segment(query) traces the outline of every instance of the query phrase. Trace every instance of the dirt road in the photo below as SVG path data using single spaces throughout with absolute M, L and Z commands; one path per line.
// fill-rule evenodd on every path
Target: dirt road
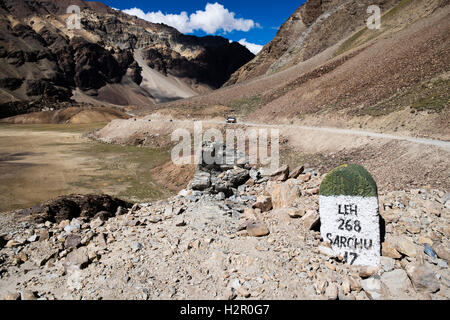
M 314 131 L 322 133 L 337 134 L 364 137 L 378 138 L 382 139 L 406 141 L 419 144 L 430 145 L 436 146 L 448 151 L 450 151 L 450 142 L 438 140 L 418 138 L 388 134 L 379 133 L 367 131 L 363 131 L 351 129 L 345 129 L 325 127 L 318 127 L 306 126 L 281 124 L 263 124 L 247 122 L 240 122 L 239 125 L 247 126 L 252 127 L 262 127 L 280 129 L 296 129 L 308 131 Z M 206 120 L 205 123 L 222 124 L 224 122 L 211 120 Z
M 387 190 L 398 190 L 408 188 L 417 188 L 428 186 L 444 189 L 450 189 L 450 164 L 449 160 L 450 142 L 409 136 L 408 134 L 382 133 L 349 129 L 325 127 L 315 127 L 296 124 L 265 124 L 249 122 L 227 125 L 224 119 L 216 118 L 201 121 L 203 132 L 211 128 L 217 129 L 236 128 L 244 129 L 249 128 L 257 128 L 280 129 L 280 137 L 281 163 L 288 164 L 292 167 L 307 164 L 319 169 L 324 173 L 343 163 L 355 163 L 365 166 L 375 177 L 380 188 Z M 177 129 L 184 129 L 193 132 L 195 120 L 177 120 L 166 115 L 156 113 L 145 117 L 126 121 L 118 120 L 113 121 L 98 133 L 97 138 L 108 143 L 131 144 L 138 138 L 143 140 L 152 141 L 157 137 L 170 142 L 171 134 Z

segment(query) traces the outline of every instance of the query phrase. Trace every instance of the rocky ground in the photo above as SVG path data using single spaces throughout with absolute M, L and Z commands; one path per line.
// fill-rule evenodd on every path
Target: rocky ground
M 4 299 L 274 299 L 325 299 L 336 300 L 399 299 L 450 299 L 450 274 L 448 269 L 450 228 L 450 194 L 437 190 L 422 189 L 380 193 L 380 213 L 384 220 L 382 224 L 382 265 L 378 268 L 357 267 L 342 264 L 341 257 L 333 256 L 319 234 L 318 192 L 323 173 L 300 167 L 290 171 L 287 166 L 275 171 L 251 168 L 244 162 L 240 166 L 216 166 L 200 165 L 196 175 L 187 188 L 171 199 L 152 203 L 130 205 L 108 197 L 76 196 L 54 200 L 29 210 L 16 211 L 0 217 L 0 297 Z

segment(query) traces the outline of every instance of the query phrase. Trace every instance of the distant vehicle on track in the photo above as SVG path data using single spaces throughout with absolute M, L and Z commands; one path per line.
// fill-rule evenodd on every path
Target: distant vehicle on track
M 237 118 L 235 117 L 227 117 L 226 122 L 226 123 L 231 124 L 236 124 L 237 122 Z

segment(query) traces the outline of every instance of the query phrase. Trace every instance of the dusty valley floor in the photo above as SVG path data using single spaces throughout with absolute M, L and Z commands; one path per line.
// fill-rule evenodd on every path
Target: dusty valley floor
M 104 124 L 90 125 L 0 125 L 0 179 L 2 183 L 0 187 L 0 212 L 33 206 L 41 202 L 61 195 L 73 193 L 105 193 L 118 196 L 133 201 L 149 201 L 170 196 L 170 192 L 151 178 L 150 170 L 169 158 L 168 151 L 127 146 L 111 145 L 94 142 L 82 136 L 84 133 L 103 126 Z

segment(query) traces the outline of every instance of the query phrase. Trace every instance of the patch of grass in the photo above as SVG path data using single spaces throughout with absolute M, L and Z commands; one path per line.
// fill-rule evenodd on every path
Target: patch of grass
M 356 115 L 361 116 L 369 115 L 372 116 L 381 116 L 389 114 L 393 112 L 402 110 L 409 107 L 416 111 L 428 111 L 434 113 L 439 113 L 449 106 L 450 98 L 450 93 L 448 89 L 450 86 L 450 79 L 436 79 L 419 84 L 394 95 L 372 106 L 356 111 Z
M 401 0 L 399 3 L 385 14 L 382 17 L 382 19 L 388 19 L 392 18 L 401 10 L 402 10 L 414 1 L 416 0 Z
M 84 133 L 96 130 L 105 127 L 108 123 L 100 123 L 78 124 L 0 124 L 0 128 L 8 130 L 18 130 L 41 131 L 52 131 L 72 133 Z
M 423 111 L 427 110 L 429 111 L 438 113 L 444 110 L 446 106 L 448 106 L 450 102 L 450 98 L 431 96 L 433 97 L 429 97 L 418 100 L 420 101 L 416 101 L 410 106 L 413 108 L 417 110 L 418 111 Z
M 342 44 L 336 52 L 335 51 L 334 57 L 338 56 L 350 50 L 355 47 L 356 47 L 357 40 L 361 38 L 364 33 L 368 30 L 367 28 L 363 28 L 354 34 Z
M 401 0 L 396 6 L 392 8 L 381 17 L 382 28 L 378 30 L 371 30 L 366 27 L 360 30 L 355 33 L 342 44 L 335 53 L 334 57 L 338 56 L 350 50 L 370 41 L 390 29 L 389 22 L 402 10 L 415 0 Z
M 256 95 L 251 97 L 232 101 L 231 104 L 231 108 L 234 109 L 236 113 L 242 116 L 246 116 L 254 112 L 260 108 L 262 103 L 262 99 L 260 95 Z
M 92 142 L 76 151 L 88 156 L 96 157 L 102 165 L 98 169 L 99 175 L 90 176 L 82 182 L 78 182 L 78 186 L 89 187 L 101 186 L 113 184 L 122 185 L 124 190 L 119 192 L 118 196 L 129 201 L 148 202 L 167 197 L 173 194 L 167 189 L 155 182 L 151 177 L 150 171 L 157 166 L 169 160 L 170 160 L 170 149 L 156 149 L 133 146 L 124 146 Z

